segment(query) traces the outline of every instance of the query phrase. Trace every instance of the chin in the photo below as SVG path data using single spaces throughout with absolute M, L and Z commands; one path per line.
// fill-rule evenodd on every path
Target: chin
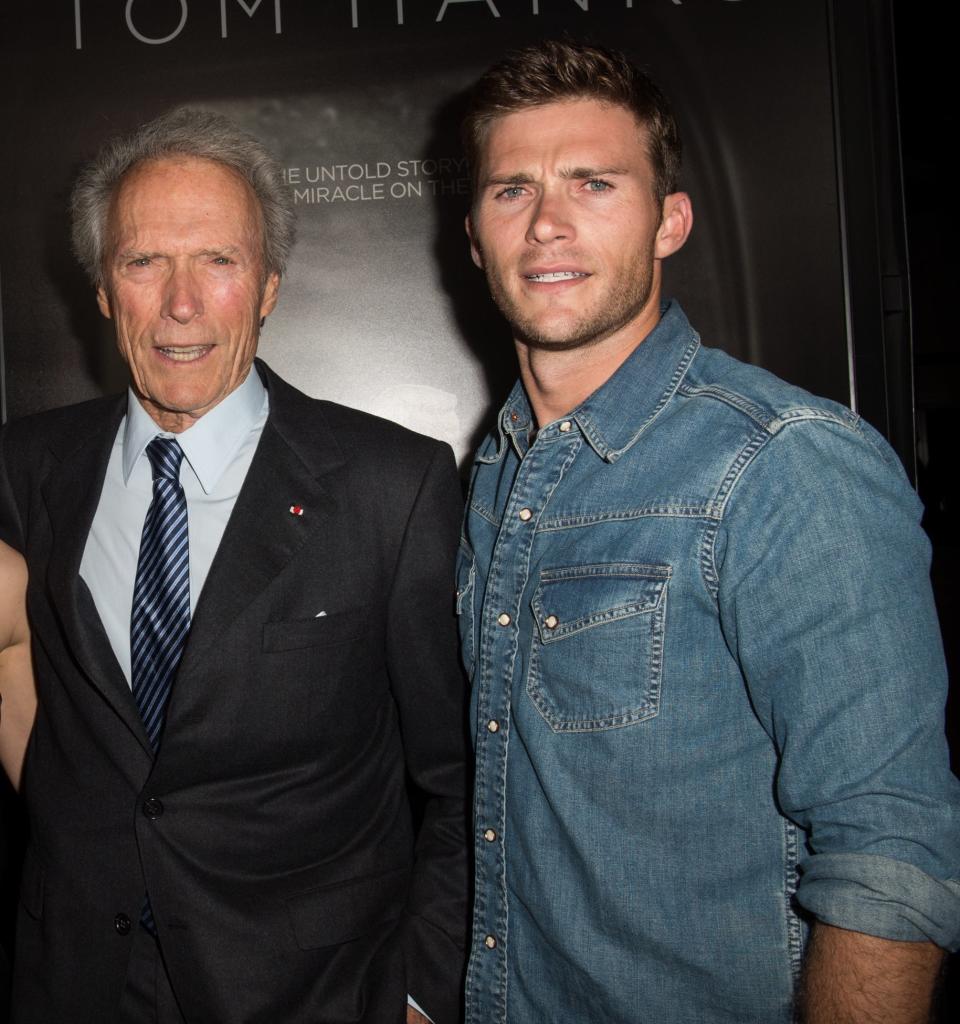
M 514 322 L 512 326 L 515 338 L 531 348 L 546 351 L 566 351 L 593 345 L 603 340 L 613 332 L 607 325 L 593 323 L 569 324 L 551 327 L 527 322 Z

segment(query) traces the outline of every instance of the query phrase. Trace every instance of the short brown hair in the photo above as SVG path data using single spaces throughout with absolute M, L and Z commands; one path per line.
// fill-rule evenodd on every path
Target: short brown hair
M 587 99 L 624 107 L 633 113 L 638 123 L 646 131 L 648 152 L 654 174 L 654 192 L 659 205 L 668 194 L 676 191 L 681 161 L 681 141 L 674 116 L 663 94 L 650 77 L 617 51 L 566 40 L 547 40 L 513 52 L 485 72 L 474 86 L 462 125 L 462 141 L 476 187 L 485 136 L 492 121 L 501 116 L 557 101 Z

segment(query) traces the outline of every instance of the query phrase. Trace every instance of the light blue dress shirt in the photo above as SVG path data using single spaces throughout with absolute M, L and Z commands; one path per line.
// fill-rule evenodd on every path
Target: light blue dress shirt
M 268 415 L 268 395 L 256 371 L 251 371 L 243 383 L 184 432 L 175 435 L 160 430 L 132 392 L 128 394 L 127 414 L 119 427 L 109 460 L 103 487 L 81 562 L 80 575 L 88 586 L 110 642 L 128 683 L 131 679 L 130 618 L 142 528 L 152 497 L 152 470 L 144 448 L 157 435 L 176 437 L 184 453 L 180 479 L 187 499 L 190 573 L 190 608 L 193 613 L 235 503 L 250 466 Z

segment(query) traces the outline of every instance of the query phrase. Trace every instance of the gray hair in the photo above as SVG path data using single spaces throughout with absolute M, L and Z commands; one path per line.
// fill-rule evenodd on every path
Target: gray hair
M 169 158 L 191 157 L 213 161 L 232 169 L 250 185 L 257 199 L 262 221 L 262 262 L 264 278 L 274 272 L 283 275 L 295 232 L 295 216 L 289 191 L 284 187 L 280 165 L 258 140 L 240 129 L 228 118 L 209 111 L 179 107 L 164 114 L 132 132 L 109 141 L 81 171 L 71 195 L 72 233 L 74 251 L 83 268 L 96 286 L 103 284 L 103 269 L 111 204 L 125 175 L 141 163 Z

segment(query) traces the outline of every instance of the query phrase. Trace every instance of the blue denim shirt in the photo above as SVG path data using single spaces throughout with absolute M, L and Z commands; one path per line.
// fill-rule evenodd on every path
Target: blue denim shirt
M 467 1019 L 471 1024 L 568 1022 L 788 1022 L 810 918 L 884 937 L 960 946 L 960 787 L 949 771 L 942 719 L 947 682 L 928 577 L 928 544 L 918 525 L 920 505 L 887 443 L 853 413 L 701 345 L 678 305 L 670 304 L 658 326 L 612 378 L 566 418 L 533 432 L 529 404 L 518 384 L 477 457 L 458 571 L 458 603 L 465 661 L 473 682 L 472 725 L 476 749 L 476 888 L 473 944 L 467 979 Z

